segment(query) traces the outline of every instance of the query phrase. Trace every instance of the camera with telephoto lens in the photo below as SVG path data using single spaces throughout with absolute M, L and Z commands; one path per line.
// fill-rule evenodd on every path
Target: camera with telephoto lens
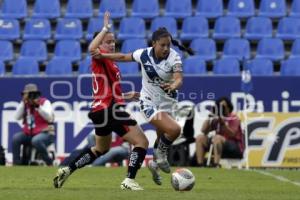
M 39 91 L 35 91 L 33 92 L 29 92 L 28 95 L 28 99 L 30 100 L 34 100 L 39 98 L 41 94 Z

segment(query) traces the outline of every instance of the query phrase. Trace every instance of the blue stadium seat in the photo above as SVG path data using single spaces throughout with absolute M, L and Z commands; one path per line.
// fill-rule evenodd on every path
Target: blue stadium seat
M 226 16 L 227 17 L 221 17 L 217 19 L 215 24 L 214 29 L 213 38 L 218 39 L 224 39 L 236 37 L 240 37 L 241 35 L 241 29 L 240 22 L 238 18 Z
M 300 1 L 298 0 L 293 0 L 292 4 L 291 5 L 290 14 L 288 14 L 292 17 L 300 17 Z
M 195 39 L 199 37 L 208 37 L 209 35 L 209 28 L 207 19 L 203 17 L 199 16 L 194 16 L 196 17 L 188 17 L 184 19 L 182 26 L 182 30 L 180 35 L 180 39 L 183 40 L 190 40 Z
M 88 55 L 85 59 L 81 60 L 79 65 L 78 72 L 80 74 L 91 74 L 91 57 L 89 56 Z
M 147 43 L 145 39 L 129 39 L 124 41 L 123 41 L 121 49 L 122 54 L 123 53 L 129 53 L 141 48 L 145 48 L 147 47 Z
M 138 63 L 134 62 L 118 62 L 117 64 L 120 70 L 122 76 L 123 75 L 136 75 L 140 74 L 139 67 L 138 68 Z
M 101 29 L 103 26 L 103 18 L 90 18 L 88 23 L 87 32 L 85 36 L 85 38 L 89 41 L 91 41 L 95 32 L 101 31 Z M 112 26 L 110 30 L 112 32 L 114 32 L 114 28 L 112 20 L 110 23 Z
M 300 39 L 295 39 L 297 40 L 294 40 L 291 51 L 291 56 L 290 54 L 291 59 L 293 57 L 300 57 Z
M 192 4 L 191 0 L 167 0 L 166 3 L 165 7 L 165 11 L 164 16 L 168 16 L 176 18 L 184 18 L 192 15 Z
M 228 10 L 227 14 L 228 16 L 232 16 L 242 18 L 250 17 L 255 15 L 255 8 L 254 1 L 252 0 L 230 0 L 228 6 Z
M 17 18 L 15 19 L 25 18 L 27 15 L 27 4 L 26 0 L 3 0 L 2 7 L 0 2 L 1 9 L 0 7 L 0 18 Z
M 126 16 L 126 7 L 125 0 L 114 0 L 113 4 L 111 1 L 112 0 L 101 0 L 99 8 L 99 16 L 102 17 L 104 15 L 105 11 L 109 11 L 112 19 L 117 18 L 122 18 Z
M 235 58 L 241 61 L 245 59 L 249 59 L 251 55 L 250 45 L 248 40 L 244 39 L 237 38 L 233 38 L 225 41 L 223 52 L 223 56 L 224 58 L 227 57 Z
M 60 16 L 60 1 L 58 0 L 36 0 L 34 4 L 32 16 L 34 18 L 46 18 L 50 19 L 57 18 Z
M 11 42 L 10 41 L 0 40 L 0 61 L 8 61 L 13 59 L 13 46 Z
M 224 59 L 216 60 L 214 63 L 213 69 L 213 73 L 216 75 L 240 75 L 240 68 L 238 60 L 233 58 L 222 58 Z
M 285 0 L 262 0 L 260 1 L 259 12 L 259 16 L 263 16 L 267 17 L 276 18 L 285 16 L 287 11 L 286 4 Z
M 258 42 L 257 53 L 256 58 L 267 58 L 273 60 L 280 60 L 284 58 L 284 53 L 285 55 L 284 49 L 284 45 L 282 40 L 277 38 L 264 38 Z
M 45 75 L 63 75 L 72 75 L 72 65 L 70 61 L 70 60 L 64 58 L 60 58 L 54 57 L 54 58 L 50 60 L 46 67 L 45 73 L 47 74 Z
M 148 1 L 142 0 L 134 0 L 133 3 L 132 7 L 132 11 L 131 16 L 135 17 L 139 17 L 147 19 L 152 18 L 153 18 L 159 15 L 159 5 L 158 0 L 146 0 Z
M 3 61 L 0 60 L 0 76 L 3 76 L 4 75 L 6 70 L 5 71 L 5 66 Z
M 69 0 L 67 4 L 66 10 L 65 17 L 76 18 L 89 18 L 93 16 L 93 9 L 92 0 Z
M 250 68 L 251 75 L 256 76 L 272 76 L 273 74 L 273 62 L 271 60 L 263 58 L 255 58 L 257 59 L 250 60 L 245 63 L 248 67 L 249 70 Z
M 62 40 L 58 42 L 57 41 L 54 52 L 55 57 L 64 57 L 62 58 L 68 59 L 72 61 L 77 61 L 81 59 L 81 47 L 79 42 L 74 40 Z
M 169 31 L 173 38 L 177 38 L 178 34 L 177 32 L 178 28 L 177 27 L 177 23 L 175 19 L 176 18 L 170 17 L 157 17 L 153 19 L 151 23 L 149 38 L 153 37 L 152 36 L 152 33 L 158 29 L 158 28 L 163 27 L 167 28 L 168 32 Z
M 47 48 L 45 42 L 38 40 L 28 40 L 22 43 L 20 55 L 21 57 L 32 58 L 38 61 L 45 61 L 47 58 Z
M 63 18 L 65 19 L 59 19 L 56 26 L 56 33 L 54 38 L 57 40 L 66 39 L 78 39 L 82 38 L 83 34 L 81 21 L 78 19 L 69 19 Z
M 14 19 L 0 19 L 0 40 L 14 40 L 19 39 L 20 35 L 20 26 L 18 20 Z
M 28 19 L 30 20 L 26 21 L 24 30 L 23 39 L 27 40 L 28 39 L 35 39 L 46 40 L 51 38 L 51 27 L 49 21 L 46 19 Z
M 293 40 L 297 38 L 300 38 L 300 18 L 290 17 L 285 17 L 280 19 L 277 30 L 277 33 L 276 37 L 286 40 Z
M 253 17 L 249 19 L 248 20 L 246 26 L 244 37 L 250 40 L 258 40 L 267 37 L 272 37 L 273 28 L 271 19 L 266 17 Z
M 190 45 L 190 49 L 191 48 L 194 50 L 195 54 L 200 56 L 200 57 L 206 61 L 208 60 L 212 60 L 216 58 L 216 45 L 215 41 L 209 38 L 200 38 L 193 40 Z
M 215 18 L 219 17 L 223 15 L 224 6 L 223 5 L 223 0 L 198 0 L 196 7 L 196 11 L 195 15 L 198 16 L 202 16 L 208 18 Z
M 12 70 L 12 74 L 15 75 L 38 75 L 39 73 L 39 67 L 38 63 L 35 59 L 29 58 L 19 58 L 13 66 Z
M 118 39 L 122 40 L 126 39 L 137 38 L 145 38 L 146 34 L 145 22 L 144 21 L 142 18 L 131 17 L 129 18 L 123 18 L 120 23 L 119 33 L 118 35 Z
M 184 74 L 194 74 L 192 75 L 206 74 L 207 72 L 206 68 L 206 64 L 204 60 L 199 56 L 191 56 L 187 58 L 186 58 L 183 63 L 183 68 Z
M 291 58 L 287 60 L 281 62 L 281 70 L 280 68 L 281 75 L 286 76 L 300 76 L 300 68 L 299 64 L 300 62 L 300 58 L 298 57 L 296 58 Z

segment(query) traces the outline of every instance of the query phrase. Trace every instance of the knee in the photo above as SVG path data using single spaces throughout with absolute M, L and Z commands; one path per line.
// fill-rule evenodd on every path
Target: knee
M 141 147 L 147 149 L 149 145 L 149 142 L 147 138 L 146 137 L 142 137 L 142 138 L 137 139 L 133 145 L 136 147 Z
M 206 144 L 207 138 L 207 136 L 203 134 L 201 134 L 197 136 L 196 139 L 196 143 L 199 144 L 203 145 Z
M 214 145 L 219 144 L 223 143 L 222 142 L 222 137 L 220 135 L 216 135 L 214 136 L 212 141 Z
M 24 134 L 22 133 L 17 133 L 13 135 L 12 142 L 14 144 L 20 143 L 21 142 L 20 139 L 20 134 Z
M 149 142 L 147 138 L 145 136 L 145 138 L 139 141 L 139 143 L 138 141 L 139 145 L 135 145 L 135 146 L 139 146 L 144 148 L 147 149 L 149 145 Z
M 35 138 L 32 138 L 31 143 L 33 147 L 37 147 L 41 145 L 41 141 Z
M 166 132 L 177 138 L 180 134 L 181 132 L 181 127 L 178 125 L 174 125 L 176 126 L 168 127 L 168 130 Z

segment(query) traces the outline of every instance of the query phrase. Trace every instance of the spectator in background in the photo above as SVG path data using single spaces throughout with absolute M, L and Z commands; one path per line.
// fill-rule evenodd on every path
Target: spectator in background
M 115 162 L 119 164 L 119 166 L 121 165 L 123 160 L 128 158 L 130 151 L 130 147 L 129 143 L 125 142 L 124 142 L 122 138 L 115 134 L 113 134 L 113 137 L 110 150 L 107 153 L 100 157 L 95 160 L 92 164 L 94 166 L 105 166 L 106 163 L 111 162 Z M 65 158 L 63 162 L 59 165 L 63 166 L 66 166 L 74 159 L 83 152 L 85 148 L 90 148 L 94 146 L 95 146 L 95 136 L 94 134 L 90 134 L 87 138 L 88 144 L 82 149 L 73 150 L 69 157 Z
M 213 147 L 214 158 L 214 162 L 212 166 L 216 167 L 220 167 L 219 161 L 221 157 L 228 158 L 242 158 L 244 149 L 244 140 L 239 117 L 233 112 L 233 106 L 229 99 L 224 96 L 216 101 L 216 103 L 212 110 L 212 112 L 204 122 L 201 130 L 203 134 L 198 135 L 196 139 L 196 156 L 197 162 L 199 166 L 205 166 L 204 161 L 204 157 L 206 150 L 208 150 L 210 144 L 208 136 L 208 132 L 215 131 L 216 134 L 211 138 L 211 140 Z
M 16 112 L 16 120 L 22 120 L 23 122 L 22 132 L 16 133 L 13 137 L 12 143 L 13 163 L 14 165 L 18 165 L 22 164 L 22 160 L 20 154 L 21 146 L 30 146 L 34 147 L 41 156 L 44 162 L 48 165 L 52 165 L 53 160 L 49 156 L 47 150 L 47 146 L 55 142 L 54 127 L 53 123 L 54 119 L 54 116 L 51 104 L 49 100 L 43 97 L 41 97 L 41 93 L 38 89 L 37 85 L 31 83 L 26 85 L 25 86 L 23 92 L 21 93 L 22 97 L 22 100 L 19 105 Z

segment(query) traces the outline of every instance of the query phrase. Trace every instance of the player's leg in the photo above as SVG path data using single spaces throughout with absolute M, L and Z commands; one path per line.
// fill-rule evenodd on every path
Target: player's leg
M 156 161 L 158 165 L 161 170 L 167 173 L 170 173 L 170 167 L 167 159 L 167 155 L 169 148 L 175 139 L 180 135 L 181 129 L 181 128 L 177 122 L 166 112 L 159 112 L 151 119 L 150 123 L 154 125 L 157 129 L 161 130 L 164 134 L 162 134 L 159 140 L 157 150 L 155 153 Z
M 140 168 L 144 160 L 148 146 L 148 141 L 141 128 L 137 125 L 133 126 L 128 126 L 127 129 L 127 133 L 126 133 L 122 136 L 124 140 L 128 141 L 128 142 L 134 146 L 134 147 L 129 157 L 129 161 L 128 170 L 127 176 L 121 184 L 121 189 L 136 190 L 143 190 L 143 188 L 134 180 L 138 171 Z M 122 135 L 122 131 L 118 131 L 117 134 Z
M 151 160 L 148 164 L 148 168 L 150 171 L 152 175 L 152 178 L 155 184 L 160 185 L 162 184 L 162 178 L 159 173 L 159 168 L 156 161 L 156 157 L 155 156 L 160 138 L 160 137 L 163 133 L 164 132 L 158 129 L 156 129 L 157 138 L 156 139 L 154 144 L 153 153 L 154 151 L 153 160 L 152 162 Z
M 93 163 L 95 159 L 96 159 L 107 152 L 109 150 L 111 141 L 111 133 L 110 135 L 104 136 L 100 136 L 96 135 L 96 144 L 95 146 L 90 148 L 85 148 L 73 161 L 72 160 L 68 166 L 58 169 L 56 177 L 54 179 L 54 187 L 56 188 L 60 188 L 62 187 L 64 183 L 71 174 L 78 169 L 82 168 L 85 166 Z
M 95 113 L 90 113 L 89 116 L 92 120 L 95 126 L 96 138 L 96 145 L 90 148 L 85 148 L 74 160 L 70 162 L 68 166 L 58 169 L 57 174 L 53 181 L 54 181 L 54 187 L 56 188 L 60 188 L 62 187 L 64 183 L 71 174 L 78 169 L 90 164 L 97 158 L 104 154 L 109 150 L 111 141 L 111 135 L 112 129 L 110 124 L 112 120 L 106 118 L 109 118 L 109 114 L 108 116 L 106 110 L 102 110 L 104 111 L 93 112 Z M 103 121 L 107 119 L 107 123 L 103 127 Z

